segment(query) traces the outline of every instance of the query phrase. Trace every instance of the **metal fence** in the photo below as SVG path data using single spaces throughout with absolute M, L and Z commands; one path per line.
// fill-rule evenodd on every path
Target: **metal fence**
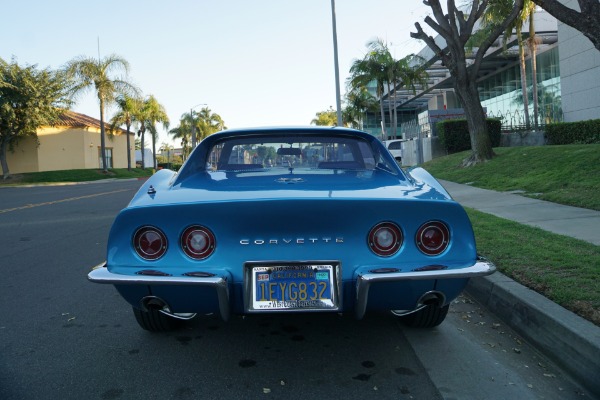
M 530 123 L 528 128 L 526 122 L 525 115 L 523 110 L 512 110 L 507 112 L 497 111 L 487 111 L 486 113 L 489 118 L 498 118 L 501 122 L 501 129 L 503 133 L 531 131 L 535 129 L 534 119 L 532 113 L 530 113 Z M 436 131 L 431 118 L 420 117 L 419 119 L 403 122 L 398 127 L 396 137 L 406 139 L 416 139 L 435 136 Z M 537 130 L 543 131 L 546 125 L 550 123 L 563 122 L 563 110 L 559 107 L 541 107 L 538 114 L 538 119 Z M 383 137 L 381 126 L 365 127 L 364 130 L 383 140 L 388 139 Z M 384 129 L 388 135 L 392 131 L 391 126 L 387 125 Z
M 503 133 L 504 132 L 517 132 L 534 129 L 535 125 L 535 121 L 533 117 L 533 113 L 530 113 L 530 123 L 528 129 L 526 122 L 525 114 L 523 110 L 514 110 L 502 113 L 504 112 L 499 111 L 495 112 L 491 111 L 487 113 L 488 117 L 501 119 Z M 539 130 L 543 130 L 546 125 L 551 123 L 562 122 L 563 120 L 563 112 L 561 108 L 551 109 L 543 109 L 538 112 L 538 121 L 537 126 Z

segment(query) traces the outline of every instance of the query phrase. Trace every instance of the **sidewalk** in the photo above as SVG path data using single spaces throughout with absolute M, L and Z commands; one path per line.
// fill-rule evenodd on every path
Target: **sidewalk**
M 600 397 L 600 328 L 498 272 L 490 276 L 472 279 L 466 289 L 468 294 L 502 320 L 531 344 L 561 367 L 589 390 Z M 524 224 L 537 227 L 555 233 L 576 238 L 600 246 L 600 212 L 580 208 L 565 206 L 508 193 L 501 193 L 446 181 L 439 181 L 457 202 L 464 206 Z
M 464 206 L 507 219 L 546 230 L 555 233 L 580 239 L 600 246 L 600 211 L 566 206 L 509 193 L 476 188 L 472 186 L 445 181 L 439 181 L 457 202 Z

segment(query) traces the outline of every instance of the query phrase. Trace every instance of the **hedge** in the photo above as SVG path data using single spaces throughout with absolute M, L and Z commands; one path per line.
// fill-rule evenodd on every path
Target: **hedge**
M 178 171 L 180 168 L 182 164 L 178 163 L 157 163 L 158 169 L 172 169 L 170 170 Z
M 471 145 L 470 136 L 466 119 L 454 119 L 452 120 L 445 120 L 437 123 L 436 126 L 441 143 L 449 154 L 455 153 L 471 149 Z M 499 147 L 501 138 L 501 120 L 487 117 L 486 121 L 488 133 L 492 143 L 492 147 Z
M 600 144 L 600 119 L 594 119 L 596 120 L 591 120 L 576 122 L 566 122 L 547 124 L 545 130 L 545 132 L 548 144 L 553 145 L 576 144 Z

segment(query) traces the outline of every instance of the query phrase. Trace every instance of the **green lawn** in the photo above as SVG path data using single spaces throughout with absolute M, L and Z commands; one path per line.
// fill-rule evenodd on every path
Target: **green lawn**
M 499 270 L 517 281 L 600 326 L 600 247 L 586 242 L 544 231 L 473 210 L 467 209 L 476 234 L 478 251 L 496 264 Z M 468 152 L 459 153 L 433 160 L 422 166 L 437 178 L 498 191 L 522 191 L 523 195 L 563 204 L 591 209 L 600 210 L 600 145 L 566 145 L 554 146 L 499 148 L 494 149 L 497 156 L 487 163 L 467 168 L 460 167 Z
M 541 229 L 524 225 L 471 209 L 466 209 L 474 227 L 478 252 L 495 263 L 500 271 L 518 282 L 534 290 L 557 303 L 600 326 L 600 262 L 600 247 L 583 241 L 545 231 Z
M 152 176 L 152 169 L 131 168 L 131 172 L 126 169 L 110 169 L 106 174 L 102 170 L 92 169 L 69 170 L 63 171 L 51 171 L 45 172 L 27 173 L 12 175 L 10 179 L 4 180 L 0 179 L 0 184 L 11 185 L 29 184 L 33 183 L 37 184 L 50 183 L 59 183 L 78 182 L 93 181 L 112 178 L 122 179 L 133 178 L 140 178 Z
M 467 183 L 477 187 L 500 191 L 524 191 L 523 195 L 563 204 L 591 209 L 600 210 L 600 144 L 592 145 L 572 145 L 525 147 L 499 148 L 494 149 L 497 156 L 490 161 L 470 168 L 461 168 L 461 161 L 468 155 L 467 151 L 436 159 L 424 164 L 424 168 L 437 178 L 459 183 Z

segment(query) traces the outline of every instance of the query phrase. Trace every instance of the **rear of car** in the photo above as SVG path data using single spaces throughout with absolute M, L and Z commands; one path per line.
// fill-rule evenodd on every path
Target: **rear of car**
M 178 174 L 161 170 L 142 187 L 129 206 L 118 215 L 109 237 L 107 261 L 88 275 L 93 282 L 112 283 L 132 307 L 141 326 L 150 330 L 162 330 L 169 326 L 169 318 L 187 319 L 198 313 L 218 312 L 225 320 L 232 313 L 298 312 L 353 312 L 359 319 L 370 310 L 390 310 L 419 326 L 435 326 L 443 321 L 450 303 L 462 290 L 470 277 L 493 272 L 493 265 L 478 259 L 472 229 L 464 210 L 422 168 L 403 173 L 376 139 L 365 133 L 343 129 L 302 129 L 298 128 L 223 132 L 204 140 Z

